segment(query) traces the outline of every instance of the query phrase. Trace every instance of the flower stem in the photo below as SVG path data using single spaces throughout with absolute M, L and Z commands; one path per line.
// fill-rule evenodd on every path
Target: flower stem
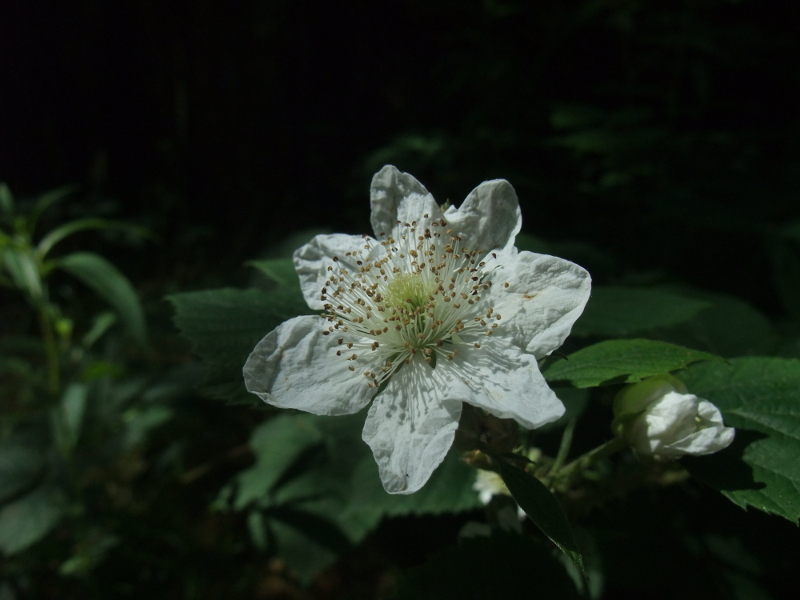
M 59 361 L 58 350 L 51 321 L 46 306 L 42 306 L 39 310 L 39 319 L 46 352 L 48 371 L 48 383 L 49 391 L 54 394 L 58 392 L 59 386 Z
M 589 468 L 601 460 L 625 448 L 627 445 L 625 441 L 618 437 L 616 437 L 580 456 L 570 463 L 557 469 L 554 466 L 547 478 L 550 484 L 555 481 L 567 479 L 575 473 L 579 473 Z
M 570 450 L 577 419 L 573 417 L 573 418 L 569 420 L 563 432 L 559 450 L 550 471 L 556 473 L 560 470 Z

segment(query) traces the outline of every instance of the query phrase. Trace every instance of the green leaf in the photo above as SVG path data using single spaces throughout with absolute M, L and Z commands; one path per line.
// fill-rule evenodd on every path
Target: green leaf
M 737 429 L 736 439 L 730 448 L 708 457 L 684 458 L 683 462 L 693 476 L 718 489 L 740 507 L 752 506 L 766 512 L 777 514 L 794 522 L 800 519 L 800 446 L 800 403 L 797 398 L 800 387 L 800 361 L 791 359 L 746 357 L 732 360 L 730 364 L 708 363 L 697 365 L 680 375 L 690 392 L 710 401 L 721 410 L 726 424 Z
M 22 551 L 45 536 L 58 522 L 64 513 L 65 503 L 65 496 L 59 488 L 50 483 L 43 483 L 30 493 L 15 501 L 5 505 L 0 510 L 0 551 L 9 555 Z
M 595 286 L 592 290 L 592 295 L 583 313 L 572 329 L 572 335 L 581 336 L 627 336 L 663 327 L 668 327 L 689 320 L 702 310 L 710 306 L 708 302 L 692 299 L 666 291 L 609 286 Z
M 27 488 L 32 487 L 44 472 L 45 462 L 42 452 L 37 448 L 29 444 L 25 444 L 4 439 L 0 444 L 0 505 L 10 500 L 16 495 L 24 492 Z
M 265 518 L 266 528 L 269 532 L 272 543 L 271 551 L 281 558 L 292 570 L 304 585 L 310 584 L 315 575 L 336 561 L 338 553 L 325 544 L 316 539 L 317 535 L 309 535 L 308 528 L 316 525 L 328 530 L 336 527 L 329 520 L 310 513 L 304 513 L 297 511 L 292 517 L 287 515 L 292 522 L 287 522 L 282 519 L 272 515 Z M 305 525 L 303 529 L 297 528 L 299 524 Z
M 247 357 L 259 340 L 285 320 L 308 312 L 307 306 L 299 306 L 285 293 L 279 290 L 266 293 L 255 289 L 243 290 L 226 288 L 177 294 L 166 297 L 175 307 L 175 321 L 182 334 L 194 343 L 198 354 L 204 358 Z
M 65 391 L 58 406 L 53 409 L 53 427 L 58 446 L 66 453 L 71 452 L 76 446 L 79 438 L 88 397 L 88 386 L 83 383 L 71 383 Z
M 252 260 L 244 264 L 255 267 L 276 283 L 282 286 L 299 289 L 299 281 L 292 258 L 280 258 L 278 259 Z
M 542 482 L 500 458 L 495 458 L 500 474 L 510 493 L 520 507 L 545 535 L 552 540 L 561 551 L 568 556 L 579 570 L 585 575 L 585 570 L 582 556 L 575 541 L 569 522 L 558 501 Z
M 134 225 L 122 222 L 98 218 L 84 218 L 64 224 L 52 230 L 41 239 L 37 246 L 37 251 L 40 258 L 44 258 L 57 243 L 69 236 L 80 231 L 91 229 L 116 229 L 125 230 L 133 234 L 143 237 L 154 237 L 147 229 Z
M 24 291 L 35 301 L 42 299 L 43 295 L 43 286 L 40 274 L 39 265 L 29 253 L 12 248 L 3 249 L 2 256 L 4 264 L 16 286 L 20 289 Z
M 294 413 L 284 413 L 269 419 L 254 431 L 250 442 L 256 457 L 256 464 L 238 475 L 221 493 L 216 504 L 220 509 L 230 504 L 235 510 L 250 506 L 251 536 L 256 545 L 269 545 L 271 550 L 288 564 L 305 583 L 309 582 L 314 575 L 334 561 L 338 553 L 359 539 L 352 532 L 342 527 L 340 516 L 348 495 L 353 466 L 369 450 L 359 437 L 365 414 L 363 410 L 360 414 L 340 417 L 326 417 Z
M 234 402 L 251 403 L 257 398 L 245 390 L 241 370 L 248 356 L 258 341 L 282 322 L 298 315 L 309 313 L 306 304 L 290 291 L 280 288 L 267 292 L 226 288 L 176 294 L 168 297 L 175 307 L 175 323 L 183 335 L 194 343 L 196 353 L 203 358 L 206 375 L 205 388 L 212 396 Z
M 39 218 L 48 208 L 64 199 L 70 194 L 77 190 L 78 186 L 73 184 L 71 185 L 63 186 L 47 192 L 38 197 L 27 221 L 28 234 L 32 235 Z
M 409 495 L 397 495 L 389 494 L 383 489 L 374 458 L 370 452 L 365 452 L 360 462 L 355 468 L 352 477 L 352 491 L 349 504 L 342 512 L 339 522 L 359 539 L 377 525 L 384 516 L 391 516 L 454 513 L 470 510 L 481 506 L 478 494 L 473 488 L 476 477 L 476 470 L 460 461 L 460 452 L 451 451 L 421 490 Z
M 277 552 L 305 581 L 332 562 L 343 546 L 360 542 L 386 516 L 412 514 L 437 514 L 467 510 L 480 506 L 478 495 L 472 488 L 476 472 L 458 460 L 458 453 L 451 453 L 419 492 L 406 496 L 387 494 L 382 486 L 375 461 L 369 448 L 360 438 L 367 410 L 354 415 L 330 417 L 301 414 L 282 414 L 267 421 L 254 432 L 251 442 L 257 457 L 257 464 L 240 474 L 223 490 L 217 502 L 218 507 L 229 505 L 237 509 L 250 506 L 258 510 L 277 544 Z
M 91 327 L 87 333 L 82 337 L 82 345 L 87 349 L 91 348 L 117 321 L 117 315 L 109 311 L 104 311 L 95 316 Z
M 710 294 L 704 293 L 696 295 L 699 300 L 707 301 L 711 304 L 710 308 L 700 311 L 692 320 L 652 333 L 654 338 L 695 349 L 707 351 L 727 358 L 746 355 L 770 355 L 775 345 L 776 335 L 768 319 L 746 302 L 737 298 L 720 294 Z
M 233 501 L 233 509 L 240 510 L 267 495 L 270 490 L 300 453 L 310 447 L 321 443 L 322 435 L 316 424 L 316 418 L 311 415 L 282 414 L 271 418 L 254 430 L 250 440 L 250 446 L 256 458 L 256 464 L 240 473 L 231 484 L 236 491 Z M 230 490 L 224 488 L 222 495 L 230 494 Z
M 5 183 L 0 183 L 0 213 L 5 218 L 10 218 L 14 213 L 14 203 L 13 196 Z
M 58 259 L 57 266 L 68 272 L 80 280 L 108 302 L 117 312 L 130 333 L 140 345 L 146 345 L 146 327 L 144 313 L 138 296 L 130 282 L 118 269 L 104 258 L 94 253 L 82 252 L 77 252 Z
M 609 340 L 584 348 L 553 364 L 543 372 L 547 381 L 566 381 L 578 388 L 599 386 L 605 384 L 630 383 L 639 381 L 644 378 L 685 368 L 693 362 L 704 360 L 722 360 L 712 354 L 689 349 L 664 342 L 641 339 L 630 340 Z
M 541 597 L 562 600 L 578 600 L 581 596 L 564 568 L 547 548 L 543 542 L 517 535 L 496 533 L 490 537 L 476 537 L 463 540 L 458 546 L 444 549 L 420 565 L 409 570 L 407 581 L 402 581 L 396 598 L 400 600 L 423 599 L 449 600 Z

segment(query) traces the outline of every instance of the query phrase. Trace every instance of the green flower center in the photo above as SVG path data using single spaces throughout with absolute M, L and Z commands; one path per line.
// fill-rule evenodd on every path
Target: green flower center
M 431 301 L 430 297 L 435 289 L 435 284 L 432 289 L 427 289 L 431 286 L 426 286 L 423 278 L 418 274 L 407 274 L 398 274 L 388 285 L 385 292 L 385 297 L 388 304 L 404 311 L 413 312 L 418 308 L 425 308 Z

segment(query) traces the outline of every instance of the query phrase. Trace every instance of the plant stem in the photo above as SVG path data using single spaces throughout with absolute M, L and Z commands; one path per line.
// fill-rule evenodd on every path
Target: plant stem
M 50 318 L 46 306 L 39 307 L 39 319 L 45 346 L 48 366 L 48 381 L 49 391 L 54 394 L 58 392 L 59 386 L 59 354 Z
M 550 471 L 554 473 L 558 472 L 561 468 L 570 450 L 577 419 L 573 417 L 573 418 L 569 420 L 563 432 L 561 441 L 558 453 L 552 466 Z
M 552 482 L 570 477 L 573 473 L 583 471 L 603 459 L 623 449 L 627 446 L 626 442 L 620 438 L 616 437 L 584 454 L 565 466 L 558 469 L 552 469 L 548 477 L 548 482 Z

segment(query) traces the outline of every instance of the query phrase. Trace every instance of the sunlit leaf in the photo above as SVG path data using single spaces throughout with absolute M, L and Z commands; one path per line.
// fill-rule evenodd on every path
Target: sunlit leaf
M 730 364 L 710 363 L 699 364 L 679 375 L 691 392 L 714 403 L 722 412 L 726 425 L 737 428 L 736 439 L 731 447 L 714 455 L 682 461 L 694 476 L 718 489 L 742 508 L 750 505 L 761 510 L 777 514 L 796 523 L 800 517 L 800 404 L 798 393 L 800 389 L 800 360 L 749 357 L 731 360 Z
M 647 377 L 686 368 L 691 363 L 703 360 L 722 360 L 712 354 L 689 349 L 664 342 L 640 339 L 631 340 L 611 340 L 598 343 L 578 351 L 554 363 L 543 372 L 547 381 L 565 381 L 576 387 L 583 388 L 615 383 L 632 383 Z

